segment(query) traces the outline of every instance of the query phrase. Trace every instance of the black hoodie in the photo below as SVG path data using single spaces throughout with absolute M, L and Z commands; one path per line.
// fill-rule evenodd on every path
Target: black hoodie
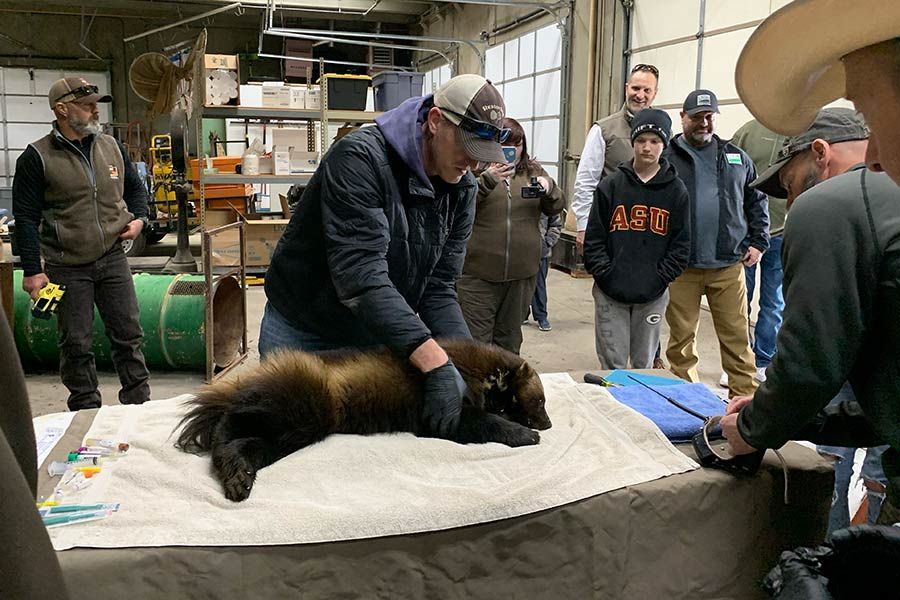
M 661 157 L 659 172 L 645 184 L 633 170 L 633 161 L 622 163 L 612 175 L 602 180 L 596 189 L 585 235 L 584 252 L 585 266 L 603 293 L 617 301 L 628 304 L 644 304 L 661 296 L 668 285 L 687 267 L 691 245 L 689 198 L 685 186 L 677 176 L 674 167 Z

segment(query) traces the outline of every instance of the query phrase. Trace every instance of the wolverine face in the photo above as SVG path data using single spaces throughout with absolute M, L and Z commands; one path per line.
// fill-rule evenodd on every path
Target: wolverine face
M 515 370 L 501 370 L 489 378 L 484 391 L 485 410 L 527 427 L 539 430 L 549 429 L 552 425 L 545 408 L 545 397 L 543 387 L 538 374 L 525 361 Z

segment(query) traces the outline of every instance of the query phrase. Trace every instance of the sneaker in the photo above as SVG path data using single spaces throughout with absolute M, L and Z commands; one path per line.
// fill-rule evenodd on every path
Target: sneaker
M 766 367 L 758 367 L 755 374 L 754 378 L 757 382 L 762 383 L 766 381 Z
M 663 361 L 661 357 L 655 357 L 653 363 L 653 369 L 666 369 L 665 363 Z
M 728 377 L 727 373 L 723 372 L 722 372 L 718 382 L 719 387 L 728 388 Z
M 538 323 L 539 329 L 541 331 L 549 331 L 552 329 L 551 325 L 548 320 L 543 320 Z

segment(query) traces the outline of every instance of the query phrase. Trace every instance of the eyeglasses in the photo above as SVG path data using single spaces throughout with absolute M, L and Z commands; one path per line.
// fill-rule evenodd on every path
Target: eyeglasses
M 658 68 L 653 65 L 641 63 L 634 66 L 631 70 L 632 74 L 639 71 L 647 72 L 652 73 L 658 80 L 659 76 L 659 72 Z
M 95 94 L 99 93 L 99 88 L 95 85 L 84 85 L 84 86 L 71 90 L 60 96 L 53 103 L 60 102 L 64 98 L 71 95 L 72 99 L 68 101 L 73 101 Z
M 478 120 L 445 108 L 439 107 L 441 111 L 447 112 L 456 116 L 461 120 L 459 126 L 466 130 L 475 134 L 482 139 L 496 141 L 503 144 L 509 137 L 511 133 L 511 129 L 498 127 L 494 124 Z

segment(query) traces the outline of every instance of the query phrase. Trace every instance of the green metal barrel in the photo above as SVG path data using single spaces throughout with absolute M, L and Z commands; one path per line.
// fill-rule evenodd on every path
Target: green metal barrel
M 132 275 L 140 311 L 140 323 L 143 330 L 142 349 L 149 369 L 204 370 L 206 362 L 205 303 L 203 277 L 199 275 L 168 275 L 141 273 Z M 45 368 L 58 366 L 58 351 L 57 316 L 44 320 L 32 317 L 30 299 L 21 287 L 22 271 L 18 270 L 14 272 L 14 333 L 16 345 L 25 368 Z M 243 307 L 239 284 L 232 277 L 220 280 L 213 291 L 216 364 L 227 364 L 239 351 L 243 322 L 242 315 Z M 112 366 L 109 343 L 99 313 L 94 309 L 92 350 L 98 367 Z

